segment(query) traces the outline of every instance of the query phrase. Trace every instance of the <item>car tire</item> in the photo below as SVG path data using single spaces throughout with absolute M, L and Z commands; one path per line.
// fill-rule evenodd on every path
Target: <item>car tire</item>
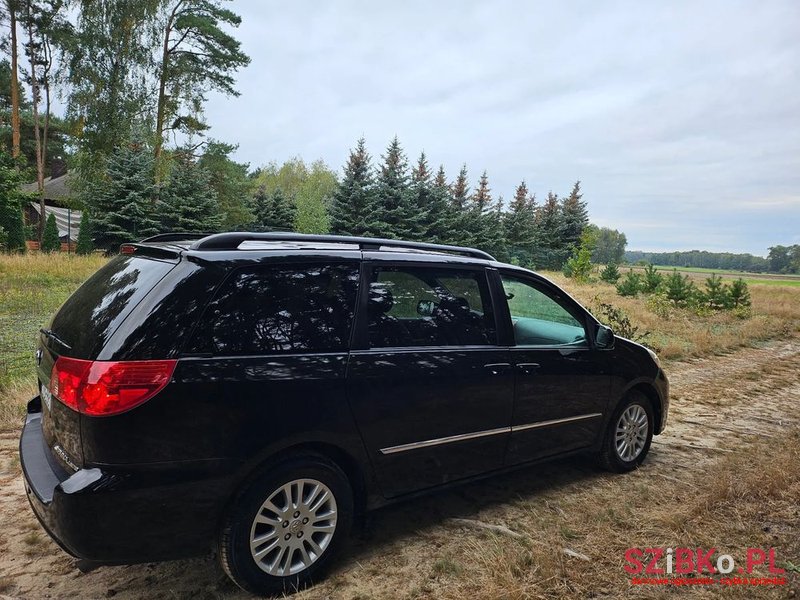
M 345 473 L 333 462 L 322 456 L 306 455 L 279 462 L 261 470 L 238 495 L 227 512 L 222 524 L 218 540 L 218 556 L 224 571 L 241 589 L 259 595 L 290 593 L 311 585 L 327 567 L 349 535 L 353 519 L 353 492 Z
M 654 418 L 652 406 L 648 398 L 640 392 L 632 391 L 620 402 L 608 424 L 598 459 L 601 466 L 608 471 L 619 473 L 627 472 L 638 468 L 646 457 L 650 447 L 654 430 Z

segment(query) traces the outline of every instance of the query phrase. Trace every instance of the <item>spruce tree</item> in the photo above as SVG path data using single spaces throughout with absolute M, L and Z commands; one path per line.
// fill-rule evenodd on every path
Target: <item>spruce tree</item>
M 260 231 L 293 231 L 296 218 L 296 207 L 280 188 L 276 188 L 272 193 L 267 193 L 262 185 L 257 191 L 254 197 L 254 204 L 255 226 Z
M 218 231 L 221 225 L 222 217 L 220 213 L 215 189 L 210 185 L 210 174 L 206 169 L 197 164 L 188 152 L 179 151 L 176 155 L 166 183 L 161 192 L 160 211 L 163 230 L 178 232 L 211 232 Z
M 160 228 L 153 198 L 155 193 L 153 159 L 151 151 L 140 142 L 131 142 L 115 150 L 108 160 L 103 183 L 97 186 L 96 193 L 91 196 L 93 202 L 91 207 L 95 224 L 95 240 L 98 246 L 111 251 L 123 242 L 140 239 L 158 233 Z
M 361 137 L 358 141 L 355 149 L 351 150 L 348 161 L 344 171 L 344 177 L 333 196 L 330 213 L 331 231 L 336 234 L 361 236 L 376 230 L 374 210 L 375 206 L 374 182 L 371 170 L 371 159 L 366 149 L 365 139 Z
M 431 174 L 424 151 L 423 151 L 412 171 L 410 188 L 411 204 L 414 210 L 415 218 L 410 239 L 425 241 L 431 241 L 431 232 L 437 229 L 433 223 L 444 216 L 435 212 L 439 207 L 434 206 L 434 192 L 431 180 Z
M 507 249 L 511 261 L 520 265 L 527 266 L 531 264 L 537 240 L 535 196 L 529 194 L 527 186 L 524 179 L 516 189 L 514 199 L 511 203 L 509 210 L 504 216 L 504 224 Z
M 84 210 L 82 213 L 77 240 L 76 253 L 80 255 L 88 255 L 94 250 L 93 239 L 93 224 L 88 210 Z
M 569 249 L 564 243 L 562 212 L 560 208 L 558 196 L 552 192 L 549 192 L 545 203 L 536 210 L 536 224 L 538 243 L 533 254 L 533 263 L 537 269 L 558 270 L 562 267 L 570 253 Z
M 486 171 L 485 170 L 481 176 L 478 187 L 471 197 L 468 212 L 468 223 L 471 236 L 471 244 L 488 252 L 500 255 L 504 254 L 504 240 L 501 216 L 502 206 L 502 200 L 494 205 Z
M 454 214 L 451 204 L 449 186 L 447 182 L 444 168 L 441 164 L 431 185 L 427 226 L 425 238 L 432 243 L 450 244 L 457 243 L 454 234 Z
M 402 239 L 415 237 L 421 229 L 421 224 L 412 202 L 411 191 L 409 187 L 408 165 L 407 160 L 396 135 L 387 148 L 376 182 L 375 190 L 376 204 L 376 228 L 368 232 L 372 235 L 379 237 L 386 237 Z
M 59 233 L 54 215 L 52 212 L 47 216 L 46 220 L 41 247 L 41 251 L 49 253 L 59 251 L 61 247 Z
M 0 227 L 4 232 L 4 247 L 7 251 L 16 252 L 25 252 L 26 248 L 25 231 L 22 215 L 22 205 L 28 200 L 28 196 L 20 192 L 20 186 L 22 178 L 13 158 L 4 150 L 0 149 Z
M 582 194 L 580 190 L 580 181 L 577 181 L 574 186 L 569 196 L 562 201 L 561 209 L 562 213 L 562 227 L 563 243 L 569 252 L 580 245 L 581 235 L 584 229 L 589 223 L 589 219 L 586 204 L 582 199 Z
M 461 169 L 458 176 L 451 186 L 450 200 L 451 212 L 451 235 L 452 242 L 458 245 L 468 246 L 473 244 L 474 238 L 471 231 L 472 223 L 472 216 L 469 210 L 469 191 L 467 166 L 464 164 Z

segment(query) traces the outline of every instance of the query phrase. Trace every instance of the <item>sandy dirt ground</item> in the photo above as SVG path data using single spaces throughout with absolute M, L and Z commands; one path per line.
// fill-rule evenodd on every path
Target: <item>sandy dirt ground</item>
M 468 519 L 504 526 L 537 538 L 537 524 L 529 515 L 551 512 L 565 522 L 581 522 L 596 504 L 638 493 L 644 484 L 661 486 L 666 491 L 683 485 L 687 472 L 713 474 L 718 463 L 746 445 L 784 435 L 787 430 L 800 426 L 800 340 L 784 340 L 722 356 L 671 365 L 668 369 L 672 388 L 672 406 L 666 433 L 656 438 L 647 461 L 639 471 L 621 477 L 603 473 L 581 458 L 535 467 L 374 512 L 332 570 L 327 580 L 299 595 L 303 598 L 417 598 L 456 597 L 460 574 L 472 567 L 462 557 L 479 556 L 481 552 L 463 553 L 464 546 L 478 548 L 486 541 L 486 532 L 457 520 Z M 32 515 L 23 490 L 17 453 L 18 433 L 12 432 L 0 435 L 0 598 L 249 598 L 228 581 L 211 556 L 200 559 L 122 567 L 103 567 L 85 574 L 78 571 L 73 560 L 47 538 Z M 627 579 L 621 569 L 621 556 L 599 556 L 599 549 L 577 535 L 567 545 L 618 570 L 619 587 L 603 587 L 590 593 L 597 597 L 615 597 L 626 589 Z M 764 526 L 764 540 L 777 547 L 797 542 L 800 509 L 784 521 Z M 775 597 L 800 597 L 796 575 Z M 686 493 L 703 484 L 687 483 Z M 576 597 L 592 587 L 576 587 Z M 653 540 L 654 544 L 671 543 L 667 540 Z M 520 592 L 509 597 L 528 597 Z M 461 557 L 451 564 L 450 556 Z

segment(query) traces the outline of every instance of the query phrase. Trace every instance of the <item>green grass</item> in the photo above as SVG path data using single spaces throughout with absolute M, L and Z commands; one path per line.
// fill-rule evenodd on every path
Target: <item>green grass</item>
M 661 265 L 653 265 L 659 270 L 670 272 L 676 268 L 679 272 L 692 273 L 699 273 L 708 274 L 715 273 L 723 276 L 749 278 L 757 281 L 778 279 L 779 280 L 794 281 L 800 282 L 800 275 L 782 274 L 771 273 L 763 274 L 733 270 L 704 268 L 698 267 L 681 267 Z
M 746 278 L 745 281 L 748 285 L 758 285 L 781 286 L 800 287 L 800 279 L 760 279 Z
M 0 394 L 13 387 L 34 382 L 34 359 L 35 341 L 39 328 L 47 324 L 55 311 L 80 284 L 105 263 L 106 259 L 98 256 L 83 257 L 55 254 L 50 256 L 28 255 L 0 255 Z

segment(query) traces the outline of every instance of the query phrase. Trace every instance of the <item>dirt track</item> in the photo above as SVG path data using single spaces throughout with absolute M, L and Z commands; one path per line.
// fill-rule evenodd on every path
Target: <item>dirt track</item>
M 797 404 L 800 399 L 800 340 L 776 341 L 762 348 L 741 350 L 734 354 L 672 365 L 669 369 L 673 397 L 667 432 L 655 439 L 650 456 L 641 470 L 621 478 L 599 472 L 582 460 L 570 460 L 534 468 L 375 512 L 364 535 L 355 540 L 326 582 L 302 594 L 304 598 L 434 597 L 453 595 L 460 572 L 488 569 L 487 563 L 454 567 L 448 556 L 463 557 L 463 548 L 486 545 L 487 532 L 450 520 L 464 518 L 505 526 L 530 536 L 535 543 L 550 543 L 548 538 L 537 540 L 539 524 L 530 516 L 560 518 L 562 533 L 566 523 L 579 530 L 587 506 L 609 502 L 611 498 L 640 493 L 648 484 L 670 489 L 683 486 L 688 495 L 698 483 L 685 483 L 687 471 L 713 474 L 716 465 L 738 449 L 756 441 L 777 438 L 800 426 Z M 0 596 L 30 598 L 247 598 L 225 578 L 212 558 L 125 567 L 106 567 L 81 575 L 73 561 L 42 533 L 27 504 L 19 472 L 16 432 L 0 435 Z M 596 595 L 610 598 L 628 588 L 620 556 L 597 556 L 598 549 L 578 533 L 563 544 L 603 562 L 618 574 L 619 586 L 600 588 Z M 764 527 L 769 543 L 779 548 L 798 537 L 799 511 L 785 521 Z M 798 577 L 791 575 L 789 586 L 775 591 L 781 598 L 797 593 Z M 593 589 L 590 583 L 566 585 L 580 595 Z M 667 545 L 672 541 L 653 539 L 652 544 Z M 514 597 L 527 597 L 517 589 Z

